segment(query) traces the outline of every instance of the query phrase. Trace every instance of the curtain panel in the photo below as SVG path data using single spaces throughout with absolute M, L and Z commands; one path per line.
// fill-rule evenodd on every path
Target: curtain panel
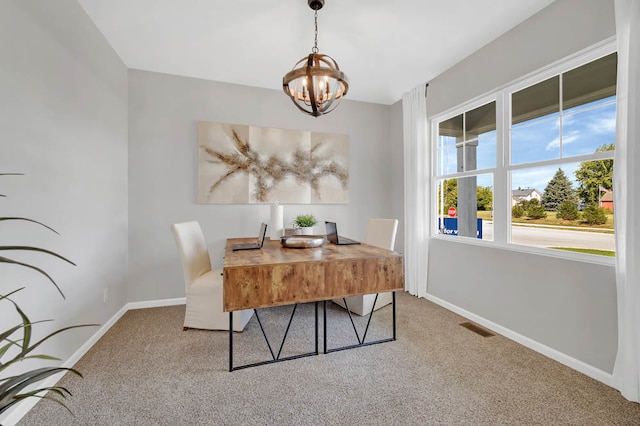
M 614 176 L 613 175 L 615 232 L 616 238 L 616 276 L 618 319 L 618 350 L 614 367 L 612 384 L 630 401 L 640 402 L 640 277 L 638 273 L 638 264 L 640 260 L 640 225 L 637 218 L 640 213 L 640 172 L 636 163 L 640 158 L 640 131 L 640 110 L 638 106 L 640 99 L 640 0 L 615 0 L 616 33 L 618 56 L 617 95 L 617 117 Z
M 426 101 L 426 85 L 422 84 L 403 95 L 403 135 L 404 157 L 404 201 L 405 245 L 404 249 L 405 265 L 405 288 L 410 294 L 420 297 L 425 297 L 427 293 L 427 275 L 429 234 L 433 216 L 430 214 L 429 203 L 431 169 L 431 148 L 429 140 Z

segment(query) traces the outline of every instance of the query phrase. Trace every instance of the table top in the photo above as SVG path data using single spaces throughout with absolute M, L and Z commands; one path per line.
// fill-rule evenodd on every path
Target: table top
M 326 241 L 322 246 L 315 248 L 293 248 L 283 247 L 280 240 L 265 240 L 262 249 L 232 251 L 232 245 L 241 243 L 254 242 L 256 238 L 229 238 L 226 243 L 224 261 L 224 267 L 236 267 L 273 264 L 341 260 L 388 257 L 403 257 L 399 253 L 366 244 L 344 245 L 336 245 Z
M 365 244 L 353 245 L 337 245 L 326 242 L 323 246 L 315 248 L 288 248 L 282 246 L 280 240 L 265 240 L 262 249 L 233 251 L 232 245 L 256 240 L 251 238 L 232 238 L 227 240 L 223 269 L 224 310 L 228 311 L 327 300 L 355 295 L 404 289 L 403 254 Z

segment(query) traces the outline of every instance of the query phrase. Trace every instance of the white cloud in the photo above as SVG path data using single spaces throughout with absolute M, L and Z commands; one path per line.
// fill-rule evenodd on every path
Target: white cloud
M 567 145 L 575 142 L 579 140 L 580 136 L 580 132 L 578 130 L 574 130 L 563 136 L 562 141 L 562 145 Z M 546 145 L 545 149 L 548 151 L 557 150 L 560 145 L 560 137 L 556 137 L 550 142 Z
M 590 123 L 588 127 L 592 132 L 597 133 L 610 133 L 615 132 L 616 120 L 615 114 L 608 117 L 602 117 L 597 119 Z
M 564 127 L 567 127 L 571 125 L 575 122 L 575 115 L 573 114 L 569 114 L 571 115 L 564 115 L 562 118 L 562 122 Z
M 556 137 L 550 142 L 546 145 L 545 150 L 550 151 L 557 149 L 560 145 L 560 137 Z
M 571 131 L 570 133 L 563 137 L 563 145 L 567 145 L 576 142 L 579 138 L 581 133 L 577 130 L 574 131 Z

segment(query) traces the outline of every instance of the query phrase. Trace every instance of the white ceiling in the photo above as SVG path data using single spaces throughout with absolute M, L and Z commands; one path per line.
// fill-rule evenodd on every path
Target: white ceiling
M 251 86 L 282 90 L 282 77 L 299 59 L 311 52 L 314 34 L 313 12 L 303 0 L 78 0 L 128 68 L 194 77 Z M 555 0 L 326 0 L 325 7 L 318 12 L 318 44 L 320 52 L 332 56 L 350 79 L 349 99 L 390 105 L 400 99 L 403 93 L 420 84 L 428 81 L 548 5 Z

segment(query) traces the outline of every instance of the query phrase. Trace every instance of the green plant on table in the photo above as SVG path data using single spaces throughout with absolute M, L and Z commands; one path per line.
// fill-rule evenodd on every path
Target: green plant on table
M 70 326 L 57 330 L 37 341 L 32 341 L 32 329 L 34 325 L 45 321 L 31 321 L 15 301 L 10 298 L 25 287 L 21 287 L 6 294 L 0 294 L 0 304 L 13 306 L 20 320 L 6 330 L 0 330 L 0 374 L 13 365 L 19 362 L 31 359 L 54 360 L 59 361 L 60 359 L 52 356 L 34 353 L 39 346 L 52 337 L 67 330 L 75 328 L 96 325 L 92 324 Z M 72 394 L 69 390 L 60 386 L 53 386 L 30 390 L 28 388 L 49 377 L 59 373 L 70 372 L 82 377 L 81 373 L 74 369 L 62 367 L 45 367 L 23 372 L 14 376 L 0 377 L 0 414 L 6 412 L 9 408 L 27 398 L 34 397 L 54 401 L 69 410 L 62 400 Z M 38 252 L 53 256 L 75 266 L 73 262 L 52 251 L 36 247 L 16 245 L 0 245 L 0 253 L 7 252 L 13 253 L 20 252 Z M 64 295 L 60 288 L 50 275 L 39 267 L 0 255 L 0 264 L 14 265 L 34 270 L 43 275 L 53 284 L 64 299 Z M 0 222 L 17 221 L 25 221 L 40 225 L 58 234 L 55 230 L 35 220 L 21 217 L 0 217 Z M 20 173 L 0 173 L 0 176 L 15 175 Z M 3 193 L 0 197 L 7 197 Z
M 297 215 L 294 221 L 294 226 L 299 228 L 306 227 L 311 227 L 315 225 L 316 224 L 316 220 L 314 216 L 310 214 L 305 215 L 303 214 L 299 214 L 301 215 Z

